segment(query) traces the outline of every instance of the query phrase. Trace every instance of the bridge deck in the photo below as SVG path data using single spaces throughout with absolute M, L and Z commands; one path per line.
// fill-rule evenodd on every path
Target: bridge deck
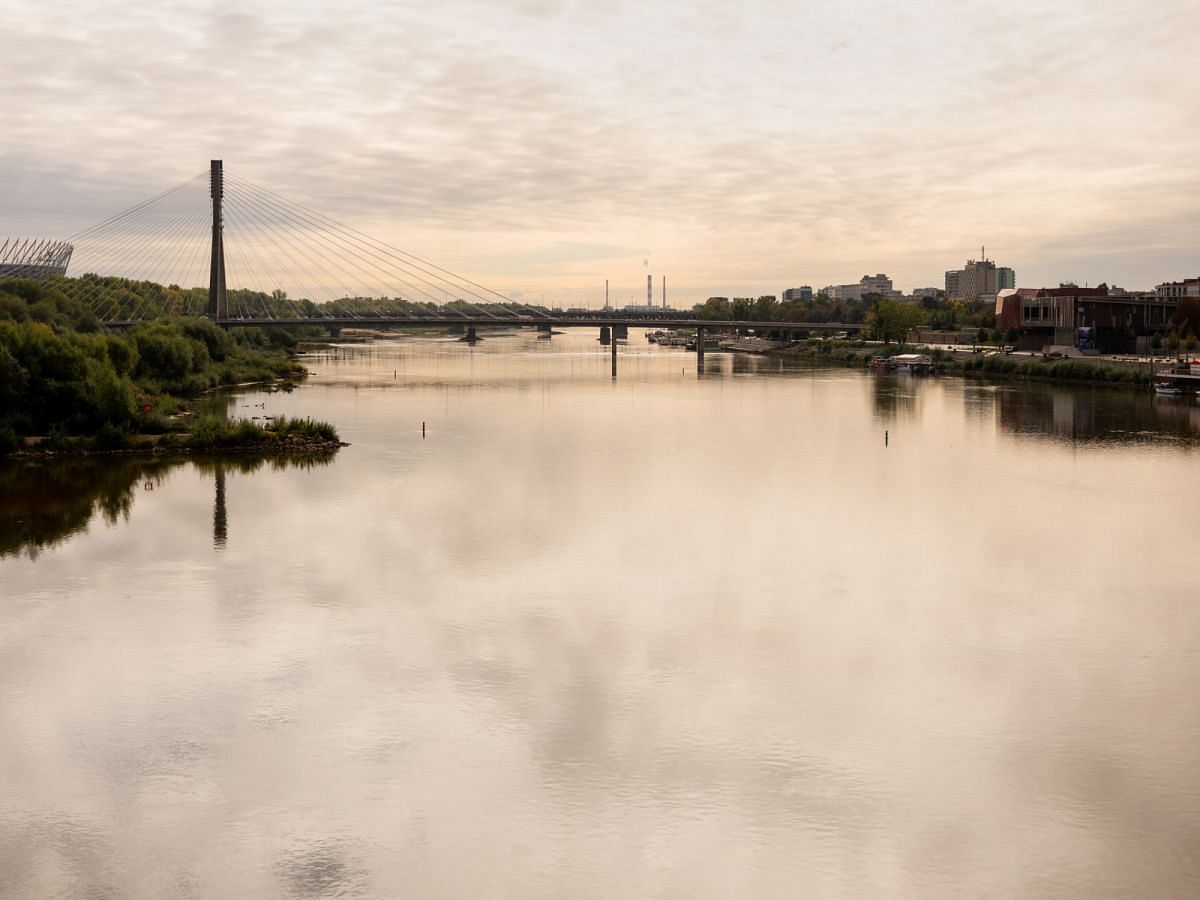
M 475 327 L 508 326 L 594 327 L 611 326 L 672 328 L 751 329 L 769 331 L 835 331 L 857 332 L 864 328 L 863 324 L 796 322 L 772 322 L 729 320 L 703 320 L 681 316 L 666 316 L 658 317 L 597 314 L 593 316 L 523 316 L 501 317 L 458 315 L 423 317 L 378 316 L 286 318 L 230 318 L 213 320 L 225 327 L 301 326 L 308 325 L 344 327 L 363 326 L 471 326 Z M 140 324 L 142 320 L 118 320 L 103 323 L 111 327 L 129 327 Z

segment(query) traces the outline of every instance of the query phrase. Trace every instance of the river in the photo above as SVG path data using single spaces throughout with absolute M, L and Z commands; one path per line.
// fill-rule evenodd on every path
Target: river
M 1200 895 L 1200 594 L 1194 561 L 1200 493 L 1200 405 L 1133 392 L 814 369 L 767 358 L 710 354 L 699 377 L 694 354 L 652 347 L 634 330 L 615 379 L 591 330 L 540 340 L 531 332 L 489 337 L 474 346 L 442 338 L 405 338 L 310 353 L 311 379 L 292 393 L 245 393 L 229 399 L 230 415 L 307 415 L 334 422 L 351 447 L 311 464 L 98 460 L 0 466 L 0 894 L 4 897 L 692 897 L 1188 897 Z

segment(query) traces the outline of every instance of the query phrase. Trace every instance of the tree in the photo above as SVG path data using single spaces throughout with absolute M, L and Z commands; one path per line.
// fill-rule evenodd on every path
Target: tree
M 924 310 L 918 304 L 904 303 L 889 298 L 881 300 L 867 313 L 866 321 L 874 337 L 888 343 L 893 341 L 903 342 L 909 333 L 924 322 Z
M 724 297 L 709 297 L 704 303 L 694 306 L 694 311 L 698 318 L 709 320 L 729 320 L 731 311 L 730 301 Z
M 774 319 L 778 303 L 776 297 L 772 295 L 764 295 L 757 298 L 754 304 L 752 313 L 753 317 L 756 321 L 770 321 Z

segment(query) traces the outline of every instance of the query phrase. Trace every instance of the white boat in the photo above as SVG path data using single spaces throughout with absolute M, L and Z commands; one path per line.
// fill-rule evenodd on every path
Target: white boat
M 891 368 L 916 374 L 926 374 L 933 371 L 933 361 L 931 356 L 923 354 L 899 354 L 889 358 L 888 363 Z
M 1154 389 L 1156 394 L 1161 396 L 1182 397 L 1184 392 L 1182 388 L 1168 384 L 1156 383 Z

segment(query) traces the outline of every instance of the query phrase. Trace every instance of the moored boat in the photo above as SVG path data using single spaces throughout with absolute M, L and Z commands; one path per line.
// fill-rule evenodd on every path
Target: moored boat
M 916 374 L 930 374 L 934 369 L 932 357 L 924 354 L 897 354 L 888 360 L 889 367 Z

